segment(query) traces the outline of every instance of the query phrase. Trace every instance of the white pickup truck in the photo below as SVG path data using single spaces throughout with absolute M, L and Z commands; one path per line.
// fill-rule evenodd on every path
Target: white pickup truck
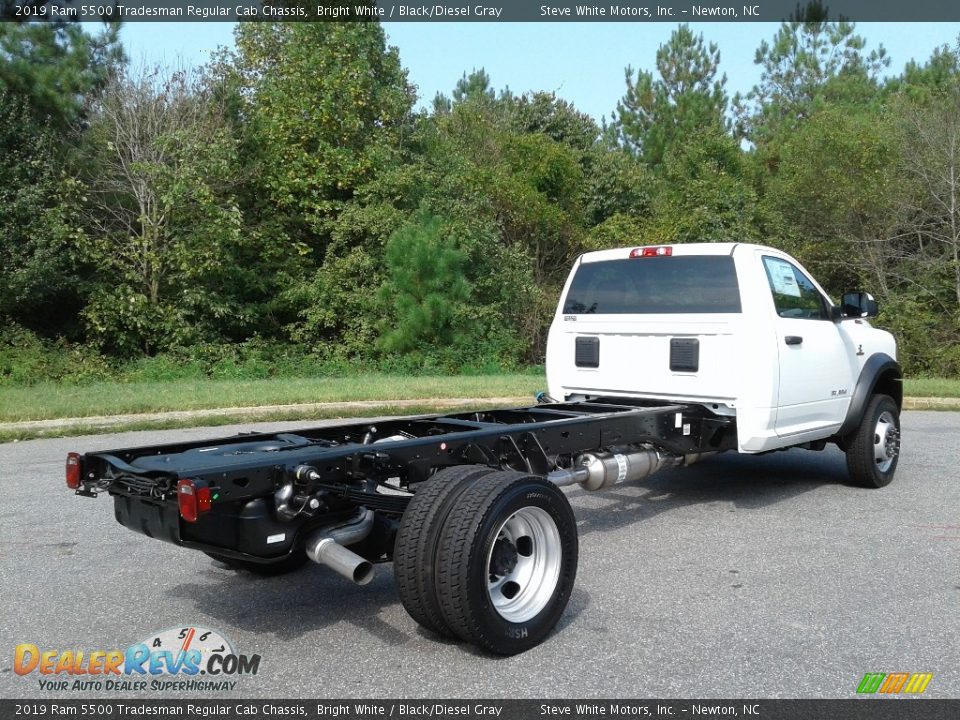
M 534 647 L 549 634 L 563 613 L 573 587 L 578 561 L 577 524 L 562 486 L 575 485 L 593 491 L 644 478 L 665 467 L 681 467 L 716 452 L 758 453 L 798 446 L 822 450 L 831 441 L 846 451 L 849 474 L 856 483 L 878 489 L 893 480 L 900 447 L 901 372 L 892 335 L 869 326 L 878 306 L 867 293 L 847 293 L 838 307 L 794 258 L 774 249 L 746 244 L 687 244 L 589 252 L 577 260 L 564 289 L 547 344 L 548 393 L 536 405 L 377 421 L 352 421 L 279 433 L 257 433 L 152 446 L 67 454 L 66 485 L 88 498 L 106 492 L 113 498 L 115 520 L 136 532 L 198 551 L 239 571 L 267 574 L 289 573 L 311 560 L 362 586 L 371 580 L 375 563 L 392 561 L 401 602 L 415 621 L 435 634 L 462 639 L 493 653 L 511 655 Z
M 850 476 L 858 484 L 879 488 L 892 480 L 900 447 L 899 412 L 902 402 L 902 374 L 896 359 L 896 341 L 890 333 L 872 327 L 867 319 L 877 315 L 877 303 L 866 293 L 846 293 L 838 307 L 797 260 L 774 248 L 742 243 L 717 243 L 605 250 L 581 255 L 570 274 L 550 331 L 547 349 L 547 375 L 551 397 L 568 402 L 593 397 L 627 397 L 678 403 L 695 403 L 736 420 L 738 452 L 751 453 L 834 442 L 847 452 Z

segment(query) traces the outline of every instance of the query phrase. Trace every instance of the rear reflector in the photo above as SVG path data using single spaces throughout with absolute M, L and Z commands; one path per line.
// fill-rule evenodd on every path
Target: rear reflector
M 204 484 L 196 488 L 197 508 L 199 514 L 203 514 L 209 512 L 212 507 L 211 489 Z
M 631 251 L 629 257 L 631 258 L 672 256 L 672 247 L 668 246 L 657 246 L 653 247 L 636 248 Z
M 82 471 L 80 454 L 75 452 L 71 452 L 67 454 L 66 463 L 66 484 L 69 489 L 77 490 L 81 484 Z
M 212 506 L 212 500 L 210 488 L 201 481 L 189 479 L 180 479 L 177 485 L 178 506 L 180 514 L 184 521 L 193 523 L 197 521 L 199 515 L 209 512 Z

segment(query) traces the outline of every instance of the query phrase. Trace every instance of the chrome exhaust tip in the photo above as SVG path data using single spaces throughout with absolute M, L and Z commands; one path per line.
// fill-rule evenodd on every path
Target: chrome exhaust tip
M 326 566 L 357 585 L 365 585 L 370 583 L 374 575 L 374 565 L 343 545 L 353 544 L 366 538 L 370 533 L 374 525 L 375 515 L 373 511 L 363 508 L 358 516 L 344 524 L 317 529 L 307 538 L 305 550 L 308 556 L 312 561 Z
M 315 540 L 311 539 L 307 545 L 307 553 L 311 560 L 319 564 L 325 565 L 342 576 L 358 585 L 366 585 L 372 581 L 374 574 L 374 569 L 371 563 L 329 537 L 321 537 Z

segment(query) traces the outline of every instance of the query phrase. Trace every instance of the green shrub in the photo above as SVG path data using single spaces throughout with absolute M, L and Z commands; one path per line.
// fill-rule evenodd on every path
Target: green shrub
M 0 386 L 29 385 L 46 381 L 55 381 L 67 384 L 78 384 L 103 380 L 112 377 L 115 371 L 110 362 L 99 354 L 91 345 L 71 344 L 61 339 L 51 341 L 42 339 L 29 330 L 12 323 L 7 323 L 0 331 Z

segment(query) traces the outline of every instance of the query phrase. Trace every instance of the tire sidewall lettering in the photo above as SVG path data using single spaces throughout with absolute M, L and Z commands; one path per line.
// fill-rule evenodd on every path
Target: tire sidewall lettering
M 484 542 L 476 546 L 478 550 L 470 560 L 470 584 L 483 591 L 471 594 L 476 601 L 475 612 L 483 616 L 492 636 L 498 636 L 522 646 L 535 646 L 552 630 L 567 605 L 575 576 L 578 551 L 576 533 L 570 533 L 565 517 L 568 513 L 572 520 L 572 511 L 568 507 L 561 507 L 550 486 L 543 491 L 530 491 L 528 486 L 508 489 L 494 504 L 479 530 Z M 515 512 L 526 507 L 538 507 L 549 513 L 558 527 L 563 555 L 557 589 L 546 606 L 533 619 L 518 623 L 510 622 L 501 617 L 492 604 L 487 589 L 487 561 L 496 538 L 495 533 L 501 524 Z

